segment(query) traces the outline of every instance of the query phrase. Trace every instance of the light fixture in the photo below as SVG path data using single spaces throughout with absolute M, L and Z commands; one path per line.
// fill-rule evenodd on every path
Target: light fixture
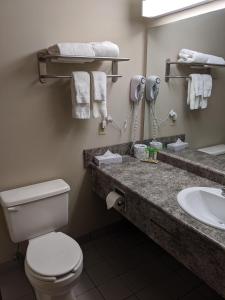
M 179 11 L 183 10 L 209 2 L 214 2 L 211 0 L 212 1 L 194 0 L 143 0 L 142 7 L 142 15 L 145 17 L 153 18 L 165 15 Z

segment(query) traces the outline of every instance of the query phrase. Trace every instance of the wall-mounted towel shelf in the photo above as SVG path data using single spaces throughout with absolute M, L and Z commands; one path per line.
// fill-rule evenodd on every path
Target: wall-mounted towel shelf
M 187 75 L 170 75 L 171 69 L 171 65 L 178 65 L 197 69 L 207 69 L 209 74 L 211 69 L 212 68 L 225 67 L 225 65 L 217 64 L 212 64 L 194 63 L 185 63 L 174 61 L 170 61 L 170 59 L 168 59 L 166 60 L 165 75 L 165 81 L 168 82 L 170 78 L 188 78 L 191 76 Z
M 112 74 L 107 75 L 107 77 L 112 78 L 112 81 L 115 82 L 123 75 L 118 75 L 118 62 L 128 61 L 130 60 L 129 58 L 113 57 L 97 57 L 75 56 L 52 55 L 48 54 L 47 50 L 43 50 L 39 52 L 38 52 L 37 56 L 38 60 L 38 69 L 39 79 L 41 83 L 46 83 L 46 79 L 52 79 L 63 78 L 63 79 L 67 78 L 71 78 L 71 75 L 66 75 L 48 74 L 47 71 L 47 63 L 66 63 L 77 64 L 81 63 L 85 60 L 90 60 L 89 64 L 90 63 L 98 61 L 111 61 L 112 63 Z

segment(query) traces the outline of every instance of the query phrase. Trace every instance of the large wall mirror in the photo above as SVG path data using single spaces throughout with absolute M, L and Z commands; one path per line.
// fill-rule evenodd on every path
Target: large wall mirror
M 157 130 L 157 137 L 168 136 L 182 133 L 186 133 L 186 139 L 192 148 L 203 147 L 223 143 L 225 144 L 225 68 L 213 68 L 211 72 L 213 79 L 212 95 L 209 99 L 207 108 L 203 110 L 199 110 L 191 111 L 187 104 L 187 79 L 183 78 L 170 79 L 169 82 L 165 82 L 165 60 L 169 58 L 175 62 L 180 49 L 185 48 L 215 55 L 225 57 L 225 9 L 213 12 L 153 28 L 149 28 L 148 33 L 147 66 L 147 75 L 158 75 L 161 79 L 160 89 L 158 97 L 156 101 L 156 113 L 160 126 Z M 144 135 L 146 139 L 151 138 L 154 130 L 152 123 L 152 116 L 149 104 L 146 102 L 145 117 L 145 129 Z M 199 73 L 203 70 L 180 66 L 173 65 L 170 72 L 177 75 L 185 75 L 193 73 Z M 172 108 L 178 115 L 177 121 L 173 122 L 167 118 L 168 114 Z M 203 71 L 208 73 L 208 70 Z

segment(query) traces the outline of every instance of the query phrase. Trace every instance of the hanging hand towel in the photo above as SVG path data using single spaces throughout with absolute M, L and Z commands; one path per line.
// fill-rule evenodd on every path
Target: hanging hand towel
M 107 93 L 107 77 L 105 73 L 103 72 L 98 71 L 95 71 L 91 72 L 91 78 L 92 94 L 93 114 L 94 118 L 99 118 L 100 116 L 103 120 L 107 115 L 107 103 L 106 99 Z
M 202 76 L 201 74 L 203 81 L 203 92 L 202 97 L 200 103 L 200 108 L 203 109 L 207 108 L 208 104 L 208 99 L 211 95 L 212 87 L 212 76 L 208 74 L 203 74 Z
M 74 72 L 72 73 L 71 86 L 72 106 L 72 116 L 73 118 L 82 119 L 89 119 L 90 117 L 90 76 L 88 72 Z
M 190 78 L 188 82 L 188 91 L 187 104 L 190 105 L 190 110 L 196 110 L 200 108 L 200 101 L 202 97 L 203 93 L 203 79 L 200 74 L 190 74 Z
M 102 42 L 94 42 L 90 43 L 92 46 L 96 57 L 118 57 L 119 55 L 119 47 L 115 44 L 109 41 L 106 41 Z

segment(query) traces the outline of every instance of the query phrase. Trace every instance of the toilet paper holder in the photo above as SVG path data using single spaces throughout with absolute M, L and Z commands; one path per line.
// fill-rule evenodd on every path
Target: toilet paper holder
M 121 196 L 116 205 L 117 205 L 117 207 L 121 212 L 126 213 L 127 207 L 126 203 L 125 192 L 119 188 L 117 186 L 116 188 L 115 186 L 114 191 L 117 193 Z

